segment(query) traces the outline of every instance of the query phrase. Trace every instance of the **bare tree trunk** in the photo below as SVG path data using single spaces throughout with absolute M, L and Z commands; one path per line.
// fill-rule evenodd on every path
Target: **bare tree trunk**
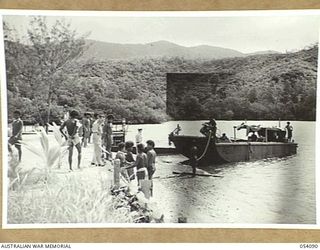
M 51 105 L 52 99 L 51 101 L 52 95 L 51 83 L 49 84 L 48 97 L 47 102 L 48 106 L 47 113 L 46 126 L 45 124 L 46 128 L 45 126 L 46 130 L 46 133 L 48 133 L 49 124 L 50 120 L 51 110 Z

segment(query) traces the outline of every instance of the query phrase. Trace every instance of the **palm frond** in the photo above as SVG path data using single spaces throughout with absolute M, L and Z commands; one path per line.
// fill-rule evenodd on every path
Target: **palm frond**
M 62 134 L 60 130 L 59 126 L 55 125 L 57 124 L 53 122 L 53 125 L 50 125 L 50 128 L 53 130 L 54 136 L 59 145 L 62 145 L 64 141 L 63 136 L 62 138 Z
M 10 183 L 8 189 L 11 189 L 16 182 L 18 182 L 19 178 L 17 177 L 12 181 Z
M 28 143 L 23 141 L 20 141 L 20 144 L 28 150 L 34 154 L 42 159 L 45 159 L 45 157 L 43 153 L 44 152 L 42 152 L 35 147 Z
M 60 147 L 58 146 L 54 146 L 56 147 L 51 147 L 48 152 L 47 163 L 47 164 L 50 169 L 59 158 L 60 152 L 61 154 Z
M 30 174 L 31 173 L 26 173 L 22 180 L 21 180 L 20 184 L 21 186 L 24 185 L 27 179 Z
M 40 141 L 43 149 L 46 155 L 48 153 L 49 147 L 48 137 L 44 129 L 42 128 L 41 127 Z

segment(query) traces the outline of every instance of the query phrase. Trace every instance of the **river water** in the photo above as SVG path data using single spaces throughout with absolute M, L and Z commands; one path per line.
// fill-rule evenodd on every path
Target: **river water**
M 298 144 L 297 155 L 279 159 L 269 159 L 252 162 L 243 162 L 205 167 L 205 171 L 213 173 L 221 177 L 173 177 L 172 171 L 176 170 L 183 171 L 191 171 L 191 167 L 179 163 L 187 158 L 180 155 L 158 156 L 156 165 L 157 169 L 154 181 L 154 197 L 165 216 L 165 222 L 170 223 L 177 222 L 177 218 L 181 216 L 186 217 L 188 222 L 193 223 L 239 223 L 262 224 L 316 224 L 315 172 L 315 122 L 292 122 L 294 129 L 293 138 Z M 138 128 L 143 128 L 143 141 L 153 139 L 158 147 L 168 147 L 168 134 L 179 124 L 182 129 L 181 134 L 190 135 L 200 135 L 199 130 L 203 121 L 172 121 L 161 124 L 149 125 L 129 125 L 126 140 L 134 140 Z M 217 121 L 218 133 L 226 133 L 229 137 L 233 137 L 233 125 L 240 125 L 242 121 Z M 254 122 L 248 120 L 247 124 L 278 126 L 279 121 L 264 121 Z M 27 151 L 22 161 L 28 166 L 34 165 L 33 158 L 26 157 Z M 26 135 L 23 139 L 36 144 L 37 138 L 33 135 Z M 85 164 L 90 165 L 92 143 L 88 149 L 82 151 L 89 153 Z M 245 130 L 238 132 L 236 138 L 245 138 Z M 285 121 L 280 126 L 285 127 Z M 67 163 L 65 159 L 65 167 L 67 170 Z
M 158 157 L 156 175 L 161 179 L 154 179 L 155 197 L 162 202 L 165 212 L 166 222 L 176 222 L 179 216 L 187 217 L 188 222 L 197 223 L 239 223 L 286 224 L 316 224 L 315 169 L 315 122 L 291 122 L 294 128 L 293 138 L 298 144 L 297 155 L 279 159 L 269 159 L 252 162 L 244 162 L 211 166 L 203 169 L 209 172 L 214 173 L 222 177 L 198 177 L 192 178 L 188 177 L 166 178 L 172 176 L 172 170 L 192 170 L 187 166 L 182 165 L 178 162 L 187 159 L 182 156 L 164 156 Z M 157 146 L 168 146 L 168 134 L 179 124 L 182 128 L 181 134 L 192 135 L 200 135 L 199 130 L 203 121 L 173 121 L 157 125 L 133 125 L 129 127 L 127 139 L 133 140 L 137 128 L 143 128 L 143 140 L 153 139 Z M 227 133 L 228 137 L 233 137 L 233 126 L 241 124 L 241 121 L 217 121 L 218 133 Z M 254 122 L 248 120 L 247 124 L 258 124 L 270 126 L 279 126 L 279 121 L 264 121 Z M 237 134 L 237 138 L 245 138 L 245 130 Z M 286 125 L 283 121 L 280 126 L 284 127 Z

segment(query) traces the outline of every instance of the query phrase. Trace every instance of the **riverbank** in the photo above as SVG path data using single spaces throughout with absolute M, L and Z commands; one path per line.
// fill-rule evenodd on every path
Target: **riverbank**
M 315 142 L 315 133 L 316 123 L 308 122 L 292 122 L 294 129 L 294 140 L 299 143 L 297 155 L 285 158 L 279 158 L 250 162 L 242 162 L 217 166 L 208 166 L 205 171 L 222 176 L 222 178 L 196 176 L 195 178 L 185 176 L 179 177 L 171 177 L 173 171 L 186 171 L 189 167 L 178 164 L 187 158 L 178 155 L 158 156 L 156 164 L 157 169 L 154 181 L 154 199 L 163 213 L 165 223 L 175 223 L 180 215 L 187 217 L 188 223 L 223 223 L 278 224 L 316 224 L 316 203 Z M 186 135 L 198 135 L 202 121 L 188 123 L 179 121 L 156 125 L 143 125 L 143 141 L 150 139 L 154 140 L 157 146 L 168 146 L 167 135 L 179 123 L 183 130 L 182 133 Z M 89 166 L 92 155 L 92 144 L 87 148 L 83 149 L 83 168 L 80 172 L 84 175 L 97 171 L 91 179 L 96 180 L 106 168 L 96 169 Z M 39 160 L 24 149 L 22 167 L 27 168 L 41 165 Z M 224 132 L 228 135 L 233 135 L 233 127 L 238 121 L 223 122 L 218 120 L 219 132 Z M 64 158 L 61 170 L 66 172 L 58 176 L 66 176 L 77 175 L 79 172 L 67 173 L 68 167 L 66 155 Z M 22 140 L 41 146 L 35 135 L 25 135 Z M 248 124 L 260 124 L 264 126 L 277 126 L 279 121 L 265 121 L 263 122 L 248 122 Z M 131 126 L 127 136 L 129 141 L 136 133 L 135 127 Z M 52 135 L 49 135 L 50 140 L 54 140 Z M 76 163 L 76 151 L 74 157 Z M 236 137 L 241 136 L 240 132 Z M 112 176 L 112 172 L 108 173 Z
M 32 153 L 25 149 L 23 151 L 23 157 L 20 166 L 22 179 L 28 174 L 23 184 L 15 185 L 15 189 L 8 190 L 8 224 L 32 224 L 55 223 L 133 223 L 146 220 L 142 217 L 147 217 L 147 222 L 162 222 L 162 220 L 155 220 L 162 217 L 164 207 L 158 208 L 158 203 L 155 197 L 149 200 L 145 199 L 143 193 L 137 191 L 137 183 L 133 182 L 129 187 L 120 179 L 120 187 L 125 187 L 122 191 L 114 188 L 113 166 L 110 162 L 106 162 L 105 167 L 91 166 L 91 159 L 93 151 L 93 145 L 90 143 L 88 147 L 83 149 L 81 168 L 69 171 L 66 154 L 62 159 L 62 164 L 60 168 L 54 168 L 47 174 L 41 170 L 41 160 L 34 157 Z M 74 163 L 76 163 L 77 152 L 74 156 Z M 159 192 L 165 192 L 158 187 Z M 49 137 L 50 141 L 54 138 Z

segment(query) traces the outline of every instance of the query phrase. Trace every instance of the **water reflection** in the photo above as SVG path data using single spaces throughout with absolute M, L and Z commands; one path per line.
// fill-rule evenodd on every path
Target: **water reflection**
M 170 191 L 176 192 L 176 196 L 177 210 L 182 210 L 185 215 L 189 217 L 189 222 L 199 222 L 206 223 L 210 222 L 223 223 L 315 223 L 315 210 L 314 187 L 311 185 L 303 185 L 303 179 L 299 177 L 301 168 L 296 171 L 294 166 L 297 156 L 292 156 L 287 158 L 266 160 L 253 162 L 226 164 L 219 166 L 206 167 L 202 169 L 214 174 L 218 174 L 224 178 L 210 177 L 204 177 L 168 179 L 166 185 Z M 181 169 L 181 166 L 175 166 Z
M 299 144 L 297 155 L 283 158 L 268 159 L 252 162 L 245 162 L 207 166 L 202 169 L 208 172 L 222 176 L 222 178 L 216 177 L 198 177 L 193 178 L 187 177 L 173 178 L 156 181 L 166 190 L 160 192 L 166 205 L 167 201 L 174 202 L 167 216 L 168 222 L 176 222 L 177 216 L 181 213 L 188 217 L 188 222 L 203 223 L 256 223 L 271 224 L 275 223 L 290 224 L 316 224 L 315 178 L 314 123 L 306 122 L 295 122 L 295 139 Z M 171 173 L 173 169 L 188 170 L 188 167 L 178 163 L 186 158 L 177 157 L 165 158 L 169 163 L 164 163 L 158 160 L 158 174 L 163 176 Z M 303 132 L 297 128 L 303 128 Z
M 178 164 L 187 158 L 180 156 L 162 156 L 157 158 L 157 169 L 154 181 L 154 194 L 157 201 L 164 212 L 166 222 L 177 222 L 177 218 L 181 215 L 188 217 L 188 222 L 201 223 L 259 223 L 312 224 L 316 223 L 315 178 L 315 122 L 292 122 L 294 129 L 294 140 L 299 143 L 297 155 L 279 159 L 280 158 L 269 159 L 252 162 L 245 162 L 208 166 L 202 169 L 208 172 L 222 177 L 202 177 L 198 176 L 194 178 L 190 176 L 177 177 L 172 174 L 173 171 L 191 171 L 191 167 Z M 198 134 L 202 121 L 189 122 L 180 121 L 154 125 L 144 125 L 130 126 L 127 139 L 134 140 L 137 127 L 143 127 L 143 140 L 152 139 L 156 142 L 156 146 L 168 146 L 167 136 L 179 123 L 185 134 Z M 238 122 L 230 121 L 218 121 L 218 126 L 220 130 L 229 134 L 233 134 L 233 126 Z M 36 142 L 38 138 L 31 136 L 25 136 L 25 140 Z M 262 125 L 274 125 L 278 122 L 258 122 Z M 29 159 L 31 167 L 33 161 Z M 250 122 L 256 125 L 257 122 Z

